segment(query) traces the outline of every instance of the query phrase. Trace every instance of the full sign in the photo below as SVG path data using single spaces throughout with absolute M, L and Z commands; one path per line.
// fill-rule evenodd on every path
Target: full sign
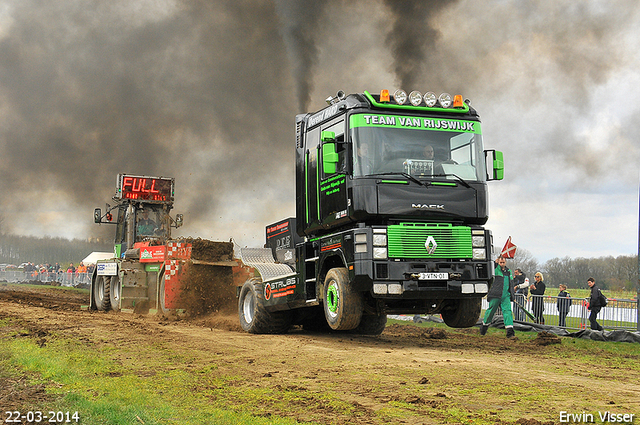
M 116 197 L 120 199 L 133 199 L 151 201 L 173 201 L 173 191 L 174 179 L 170 178 L 163 178 L 127 175 L 121 174 L 118 179 L 118 184 Z

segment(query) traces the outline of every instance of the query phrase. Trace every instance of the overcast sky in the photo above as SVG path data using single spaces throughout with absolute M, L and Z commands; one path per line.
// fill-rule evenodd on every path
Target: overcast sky
M 80 238 L 112 235 L 113 227 L 92 224 L 92 211 L 110 201 L 118 172 L 176 177 L 176 212 L 186 215 L 181 235 L 220 240 L 234 239 L 240 246 L 262 246 L 265 225 L 294 214 L 294 114 L 324 108 L 324 99 L 338 90 L 352 93 L 383 88 L 458 93 L 470 99 L 482 118 L 485 147 L 504 151 L 506 164 L 505 180 L 490 183 L 490 220 L 496 245 L 502 246 L 508 237 L 542 262 L 554 257 L 587 257 L 632 255 L 638 252 L 638 211 L 640 140 L 635 130 L 640 96 L 640 1 L 527 1 L 523 0 L 457 1 L 330 0 L 326 1 L 244 0 L 128 0 L 124 1 L 76 0 L 0 0 L 0 231 L 26 235 Z

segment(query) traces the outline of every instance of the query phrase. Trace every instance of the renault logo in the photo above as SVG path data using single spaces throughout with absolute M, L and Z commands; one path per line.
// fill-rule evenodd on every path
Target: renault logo
M 433 236 L 430 236 L 426 239 L 425 243 L 425 247 L 429 255 L 432 255 L 435 251 L 437 247 L 437 244 Z

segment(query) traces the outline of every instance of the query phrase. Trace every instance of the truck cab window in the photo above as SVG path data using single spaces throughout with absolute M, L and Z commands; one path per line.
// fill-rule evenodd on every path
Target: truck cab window
M 352 116 L 352 126 L 350 135 L 353 146 L 353 175 L 356 177 L 389 173 L 408 173 L 421 178 L 455 179 L 459 177 L 470 181 L 483 181 L 485 174 L 483 161 L 478 161 L 482 156 L 480 139 L 482 135 L 470 132 L 458 131 L 431 130 L 420 127 L 406 127 L 361 125 L 363 121 L 359 121 Z

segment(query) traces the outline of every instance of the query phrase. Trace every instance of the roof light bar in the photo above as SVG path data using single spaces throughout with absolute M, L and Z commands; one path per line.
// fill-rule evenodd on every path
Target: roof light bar
M 468 99 L 463 99 L 462 95 L 458 95 L 452 96 L 448 93 L 443 93 L 438 96 L 432 91 L 427 92 L 423 95 L 420 91 L 416 90 L 412 91 L 407 96 L 407 92 L 401 89 L 397 89 L 393 95 L 393 99 L 397 105 L 404 105 L 408 103 L 414 107 L 425 106 L 431 108 L 441 108 L 446 109 L 451 108 L 465 110 L 470 103 Z M 390 97 L 389 90 L 383 89 L 380 92 L 379 102 L 383 103 L 387 103 L 391 102 Z

